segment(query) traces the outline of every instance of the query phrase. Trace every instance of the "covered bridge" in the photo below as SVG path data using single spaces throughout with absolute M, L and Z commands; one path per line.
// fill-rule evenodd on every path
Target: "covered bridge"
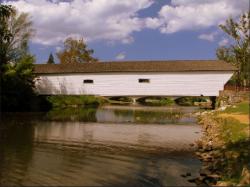
M 236 68 L 226 62 L 211 60 L 199 60 L 195 61 L 138 61 L 116 62 L 110 62 L 63 64 L 35 64 L 35 72 L 37 76 L 35 83 L 37 92 L 42 95 L 90 95 L 113 96 L 198 96 L 202 95 L 207 96 L 218 96 L 220 90 L 222 90 L 225 84 L 233 74 Z

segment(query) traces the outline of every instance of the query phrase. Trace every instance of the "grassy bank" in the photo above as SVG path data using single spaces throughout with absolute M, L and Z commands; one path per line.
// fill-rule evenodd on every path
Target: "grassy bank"
M 108 100 L 102 97 L 94 96 L 72 96 L 68 95 L 66 96 L 62 95 L 59 95 L 55 96 L 47 96 L 47 100 L 51 103 L 53 108 L 58 108 L 75 107 L 89 106 L 98 107 L 99 105 L 103 105 L 103 104 L 108 102 Z
M 200 117 L 200 123 L 202 126 L 204 133 L 203 137 L 198 143 L 199 150 L 197 154 L 203 162 L 203 165 L 201 169 L 201 175 L 197 180 L 196 178 L 196 183 L 205 183 L 211 185 L 223 186 L 238 185 L 244 185 L 242 186 L 250 185 L 250 157 L 249 150 L 250 146 L 249 135 L 249 101 L 243 101 L 243 102 L 233 105 L 227 108 L 219 109 L 215 111 L 207 113 L 208 112 L 203 113 Z

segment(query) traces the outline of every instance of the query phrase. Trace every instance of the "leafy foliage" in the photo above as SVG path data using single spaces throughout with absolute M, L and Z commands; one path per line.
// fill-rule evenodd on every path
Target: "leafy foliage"
M 227 20 L 225 25 L 220 25 L 220 27 L 230 38 L 234 43 L 231 45 L 227 47 L 225 46 L 218 48 L 216 53 L 218 58 L 218 59 L 223 60 L 230 63 L 234 65 L 238 68 L 238 74 L 235 74 L 233 78 L 233 82 L 237 83 L 240 86 L 249 86 L 250 81 L 249 78 L 250 67 L 249 63 L 250 57 L 250 50 L 249 45 L 250 39 L 249 35 L 250 23 L 249 25 L 250 17 L 250 12 L 243 14 L 238 22 L 235 22 L 231 17 Z
M 194 106 L 194 103 L 197 102 L 207 102 L 207 101 L 206 97 L 181 97 L 176 99 L 175 100 L 175 101 L 178 105 L 183 106 Z
M 146 96 L 148 97 L 143 97 L 136 100 L 140 103 L 140 104 L 148 106 L 165 106 L 172 105 L 174 104 L 174 100 L 170 98 L 164 97 L 150 96 Z
M 7 20 L 9 19 L 10 15 L 14 14 L 15 12 L 13 8 L 11 6 L 7 5 L 0 5 L 0 57 L 1 57 L 0 61 L 0 65 L 4 63 L 6 63 L 6 44 L 10 42 L 12 35 L 10 31 L 11 30 L 8 30 Z
M 71 38 L 67 38 L 64 43 L 64 50 L 60 52 L 57 53 L 57 55 L 60 61 L 60 63 L 76 63 L 93 62 L 97 62 L 97 59 L 91 56 L 95 52 L 91 49 L 87 49 L 87 45 L 85 43 L 83 39 L 78 40 Z
M 33 61 L 34 61 L 34 57 L 29 55 L 26 55 L 21 58 L 18 62 L 14 63 L 9 63 L 5 64 L 3 68 L 4 70 L 2 75 L 1 76 L 2 80 L 1 84 L 2 82 L 1 89 L 2 87 L 1 99 L 3 110 L 11 111 L 18 110 L 29 110 L 29 107 L 30 103 L 29 103 L 35 95 L 34 96 L 33 89 L 33 80 L 34 76 L 33 71 L 34 66 Z
M 31 107 L 29 102 L 34 96 L 33 89 L 34 81 L 33 83 L 34 76 L 33 71 L 34 67 L 33 63 L 35 59 L 28 51 L 28 42 L 33 33 L 32 24 L 28 17 L 28 14 L 20 13 L 22 14 L 17 14 L 16 10 L 12 7 L 8 5 L 0 5 L 0 33 L 1 31 L 0 40 L 0 66 L 1 72 L 0 76 L 1 82 L 1 103 L 2 110 L 7 111 L 23 110 L 27 110 Z
M 0 38 L 0 48 L 1 64 L 5 64 L 11 61 L 16 61 L 25 56 L 28 50 L 28 42 L 32 35 L 33 35 L 34 31 L 32 28 L 32 22 L 28 19 L 28 14 L 22 13 L 18 15 L 15 9 L 10 6 L 6 5 L 1 5 L 1 12 L 3 13 L 0 14 L 1 18 L 0 19 L 1 23 L 0 32 L 1 33 Z M 8 12 L 9 10 L 9 13 L 5 13 Z

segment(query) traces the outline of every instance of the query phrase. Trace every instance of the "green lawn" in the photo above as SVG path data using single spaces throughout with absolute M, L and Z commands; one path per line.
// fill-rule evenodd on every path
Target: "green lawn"
M 249 102 L 246 101 L 235 105 L 234 105 L 235 107 L 232 106 L 228 108 L 223 112 L 228 113 L 233 113 L 244 114 L 249 115 Z
M 221 134 L 225 142 L 235 142 L 243 140 L 248 138 L 248 130 L 249 124 L 245 122 L 247 118 L 248 120 L 249 114 L 249 102 L 247 101 L 243 101 L 245 102 L 238 103 L 232 106 L 227 108 L 225 111 L 219 112 L 217 116 L 217 120 L 221 125 Z M 224 116 L 224 117 L 221 116 L 225 115 Z
M 221 133 L 221 137 L 225 142 L 226 143 L 234 143 L 240 141 L 245 140 L 248 138 L 247 127 L 248 127 L 247 124 L 241 123 L 237 120 L 231 117 L 227 117 L 229 118 L 219 118 L 219 122 L 221 125 L 221 130 L 220 128 Z
M 242 178 L 242 173 L 243 167 L 248 166 L 250 159 L 249 150 L 248 152 L 249 146 L 249 105 L 249 101 L 243 101 L 232 106 L 223 111 L 216 113 L 215 119 L 219 125 L 216 130 L 218 134 L 220 139 L 223 143 L 223 147 L 226 149 L 221 150 L 221 159 L 224 159 L 224 161 L 220 161 L 217 169 L 222 171 L 222 181 L 229 182 L 233 186 L 238 185 Z

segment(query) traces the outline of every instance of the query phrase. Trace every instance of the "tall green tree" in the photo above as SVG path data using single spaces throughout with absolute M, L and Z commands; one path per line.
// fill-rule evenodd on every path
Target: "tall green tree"
M 22 13 L 18 15 L 16 10 L 12 7 L 8 5 L 0 5 L 0 26 L 1 24 L 0 31 L 1 35 L 0 36 L 0 48 L 1 64 L 5 64 L 11 61 L 13 62 L 17 61 L 24 56 L 28 54 L 28 42 L 31 37 L 34 33 L 34 31 L 32 28 L 32 23 L 26 13 Z
M 250 12 L 249 12 L 242 14 L 239 20 L 240 21 L 236 21 L 231 18 L 228 19 L 224 25 L 219 25 L 220 28 L 229 36 L 232 43 L 231 45 L 218 48 L 216 53 L 218 58 L 218 59 L 223 60 L 230 63 L 234 65 L 238 68 L 238 72 L 234 75 L 232 81 L 236 83 L 239 86 L 249 86 L 250 82 L 250 46 L 249 48 L 250 42 L 249 30 L 250 28 Z
M 0 5 L 0 33 L 1 31 L 0 40 L 0 64 L 1 72 L 0 76 L 1 82 L 0 88 L 1 93 L 0 104 L 2 110 L 27 110 L 29 106 L 29 102 L 34 94 L 33 90 L 34 82 L 33 83 L 34 77 L 33 71 L 35 58 L 29 52 L 28 47 L 28 43 L 30 39 L 34 32 L 32 28 L 32 23 L 29 19 L 28 14 L 22 13 L 18 14 L 16 10 L 12 7 L 8 5 Z
M 53 55 L 54 54 L 50 53 L 47 63 L 48 64 L 55 64 Z
M 91 49 L 88 49 L 83 39 L 78 40 L 76 39 L 71 38 L 67 38 L 64 43 L 64 49 L 61 51 L 57 53 L 57 56 L 60 61 L 60 63 L 64 64 L 67 63 L 77 63 L 94 62 L 98 62 L 96 61 L 98 60 L 91 55 L 95 52 Z
M 2 64 L 6 63 L 7 62 L 6 53 L 6 46 L 10 41 L 12 37 L 12 34 L 8 28 L 8 20 L 11 16 L 11 15 L 15 14 L 15 11 L 12 6 L 8 5 L 0 5 L 0 65 L 1 67 L 2 68 Z M 3 70 L 1 69 L 1 71 Z

